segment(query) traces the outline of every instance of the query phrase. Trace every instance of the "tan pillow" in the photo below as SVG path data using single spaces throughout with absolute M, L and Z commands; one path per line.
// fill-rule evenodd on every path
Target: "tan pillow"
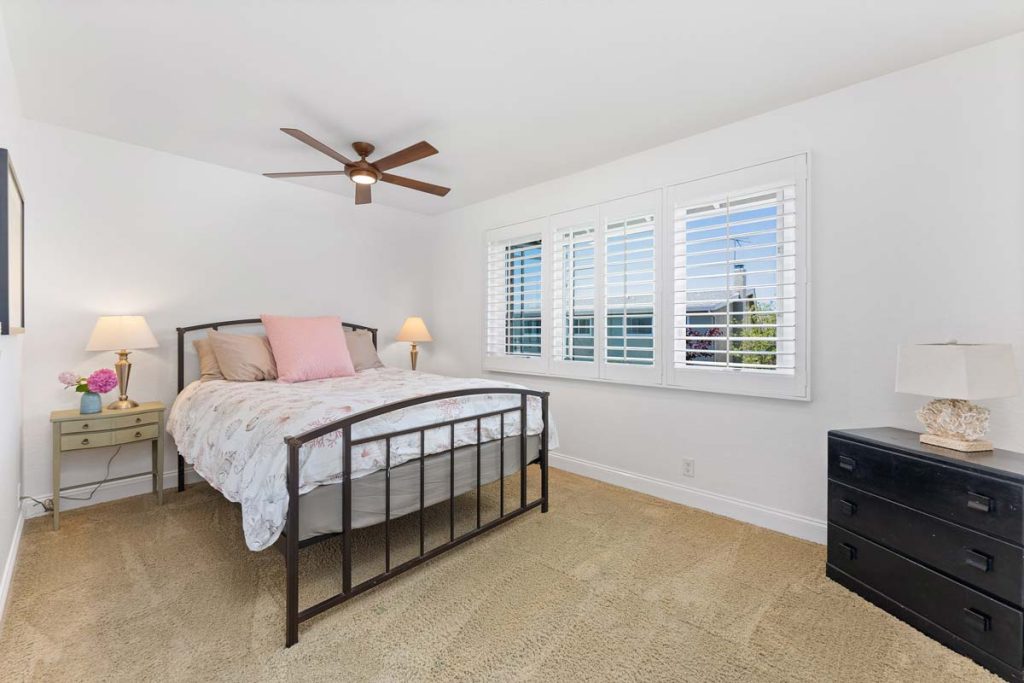
M 366 369 L 384 367 L 373 344 L 372 334 L 366 330 L 355 330 L 344 328 L 346 341 L 354 368 L 357 372 Z
M 233 335 L 211 330 L 208 335 L 220 369 L 225 379 L 232 381 L 252 381 L 273 380 L 277 378 L 277 369 L 267 336 L 245 335 Z
M 208 338 L 194 340 L 193 344 L 198 356 L 200 372 L 200 381 L 204 382 L 212 380 L 221 380 L 225 379 L 221 371 L 210 341 Z

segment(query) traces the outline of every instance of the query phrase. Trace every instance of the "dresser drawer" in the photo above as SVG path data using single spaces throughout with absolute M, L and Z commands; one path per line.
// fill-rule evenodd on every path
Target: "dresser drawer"
M 60 428 L 61 434 L 65 434 L 100 431 L 112 429 L 114 426 L 113 420 L 109 418 L 97 418 L 91 419 L 86 418 L 79 420 L 62 422 Z
M 860 536 L 830 524 L 828 530 L 828 562 L 836 568 L 886 596 L 890 599 L 1014 667 L 1020 668 L 1024 654 L 1024 613 L 929 569 L 918 563 L 900 556 Z
M 60 440 L 62 451 L 66 451 L 100 447 L 112 445 L 112 432 L 107 431 L 105 432 L 75 434 L 62 436 Z
M 864 490 L 956 523 L 1020 544 L 1024 541 L 1024 518 L 1022 514 L 1022 485 L 834 437 L 830 437 L 828 444 L 828 471 L 830 479 Z
M 150 440 L 157 436 L 158 425 L 153 424 L 141 426 L 137 428 L 124 429 L 113 432 L 113 444 L 118 445 L 141 440 Z
M 963 581 L 971 586 L 1019 606 L 1023 604 L 1021 589 L 1024 570 L 1024 549 L 1017 546 L 917 511 L 879 497 L 830 481 L 828 485 L 828 517 L 829 521 Z
M 146 413 L 142 414 L 132 415 L 122 417 L 113 418 L 112 428 L 122 428 L 135 427 L 147 424 L 154 424 L 158 422 L 160 413 Z

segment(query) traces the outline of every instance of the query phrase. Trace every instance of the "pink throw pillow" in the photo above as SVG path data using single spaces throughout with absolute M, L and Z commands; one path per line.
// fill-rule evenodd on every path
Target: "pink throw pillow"
M 279 381 L 290 383 L 326 378 L 352 376 L 355 372 L 340 319 L 336 317 L 293 317 L 269 315 L 262 315 L 261 318 L 275 358 Z

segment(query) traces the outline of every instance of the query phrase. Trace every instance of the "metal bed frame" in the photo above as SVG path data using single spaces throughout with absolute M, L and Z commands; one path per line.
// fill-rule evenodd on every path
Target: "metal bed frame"
M 299 624 L 476 537 L 537 507 L 546 513 L 549 505 L 548 479 L 549 393 L 536 390 L 497 387 L 456 390 L 420 396 L 364 411 L 285 439 L 287 451 L 287 484 L 289 499 L 285 529 L 283 533 L 286 568 L 286 648 L 297 643 Z M 300 451 L 304 445 L 325 435 L 341 431 L 343 436 L 342 511 L 342 591 L 304 609 L 299 609 L 299 550 L 340 534 L 324 534 L 299 542 L 299 473 Z M 352 586 L 352 498 L 351 459 L 353 446 L 376 441 L 385 442 L 385 571 Z M 391 439 L 419 432 L 420 454 L 408 463 L 419 462 L 419 555 L 393 567 L 391 561 Z M 511 394 L 520 396 L 519 406 L 352 440 L 353 426 L 369 419 L 413 406 L 456 397 L 483 394 Z M 449 541 L 428 550 L 425 546 L 424 521 L 424 481 L 425 459 L 431 455 L 424 452 L 425 435 L 428 430 L 449 429 Z M 455 534 L 455 425 L 467 422 L 476 424 L 476 522 L 474 528 L 460 535 Z M 484 524 L 481 520 L 481 421 L 490 417 L 499 417 L 499 516 Z M 518 412 L 520 417 L 519 444 L 519 505 L 505 513 L 504 453 L 505 415 Z M 527 502 L 527 409 L 529 397 L 540 398 L 543 427 L 541 432 L 538 463 L 541 476 L 541 496 L 535 500 Z M 222 327 L 261 324 L 261 319 L 241 319 L 177 328 L 178 392 L 184 389 L 184 346 L 186 334 L 207 329 L 217 330 Z M 178 491 L 185 490 L 185 460 L 178 452 Z M 342 322 L 348 329 L 369 331 L 377 348 L 377 328 Z

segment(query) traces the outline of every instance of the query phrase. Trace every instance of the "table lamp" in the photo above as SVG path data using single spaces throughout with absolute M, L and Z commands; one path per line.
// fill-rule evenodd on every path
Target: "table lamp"
M 970 402 L 974 400 L 1015 396 L 1019 391 L 1012 347 L 1007 344 L 959 344 L 954 341 L 944 344 L 901 345 L 898 350 L 896 392 L 938 397 L 917 411 L 917 417 L 927 430 L 920 437 L 921 443 L 967 452 L 993 450 L 991 441 L 983 439 L 988 430 L 990 411 Z
M 412 370 L 416 370 L 417 360 L 418 355 L 417 342 L 431 342 L 432 338 L 422 318 L 418 317 L 408 317 L 405 321 L 396 337 L 396 341 L 404 341 L 411 342 L 410 354 Z
M 128 360 L 129 350 L 153 348 L 159 346 L 143 316 L 103 316 L 98 318 L 86 348 L 87 351 L 116 351 L 118 359 L 114 366 L 119 382 L 119 399 L 108 405 L 107 409 L 116 410 L 133 408 L 138 406 L 137 402 L 130 400 L 127 395 L 131 364 Z

